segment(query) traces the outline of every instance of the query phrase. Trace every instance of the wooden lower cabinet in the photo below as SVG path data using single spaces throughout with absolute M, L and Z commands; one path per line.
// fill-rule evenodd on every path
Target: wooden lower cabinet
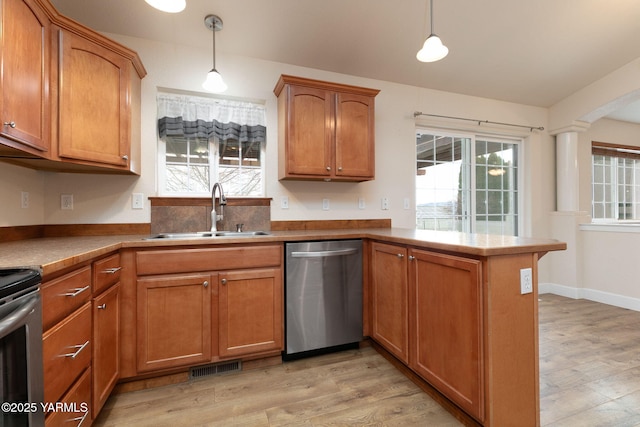
M 406 364 L 409 362 L 409 346 L 408 285 L 407 247 L 373 242 L 371 246 L 371 296 L 372 337 L 389 351 Z
M 57 402 L 74 382 L 91 364 L 91 303 L 87 303 L 43 334 L 43 356 L 45 391 L 44 396 L 45 402 Z M 86 397 L 86 401 L 91 401 L 90 394 Z
M 93 338 L 94 336 L 92 361 L 93 373 L 92 383 L 93 395 L 93 413 L 97 415 L 109 396 L 119 378 L 120 332 L 120 284 L 117 283 L 93 299 Z
M 484 420 L 484 407 L 483 298 L 482 290 L 481 261 L 379 242 L 371 242 L 371 308 L 372 338 L 471 416 L 480 421 Z
M 469 414 L 480 421 L 484 420 L 484 363 L 482 341 L 483 300 L 482 296 L 481 261 L 417 250 L 411 250 L 412 293 L 410 299 L 410 311 L 414 328 L 412 353 L 410 367 Z
M 123 379 L 224 360 L 278 355 L 283 348 L 284 335 L 283 282 L 282 268 L 284 248 L 282 244 L 237 245 L 190 248 L 156 248 L 123 253 L 124 264 L 133 262 L 135 274 L 123 273 L 123 299 L 136 300 L 134 304 L 126 303 L 122 315 L 123 322 L 135 324 L 135 333 L 123 331 Z
M 210 274 L 176 274 L 170 275 L 145 277 L 137 280 L 137 371 L 142 372 L 206 363 L 211 359 L 211 337 L 212 333 L 211 320 L 211 297 L 212 283 L 217 284 L 217 276 Z
M 283 301 L 281 268 L 246 270 L 223 272 L 219 273 L 219 353 L 221 358 L 240 356 L 268 351 L 280 351 L 283 346 Z
M 93 415 L 97 415 L 97 411 L 92 411 L 91 405 L 87 403 L 87 396 L 91 395 L 91 381 L 92 369 L 88 368 L 65 395 L 60 400 L 68 410 L 64 411 L 57 411 L 52 409 L 45 421 L 47 427 L 89 426 Z M 47 404 L 53 403 L 57 402 L 47 402 Z

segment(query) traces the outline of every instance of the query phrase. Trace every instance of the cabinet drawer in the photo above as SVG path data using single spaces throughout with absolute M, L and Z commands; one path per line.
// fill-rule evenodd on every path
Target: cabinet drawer
M 91 299 L 91 267 L 87 266 L 66 275 L 51 281 L 45 283 L 42 288 L 43 314 L 43 330 L 46 330 Z
M 72 427 L 84 425 L 88 425 L 88 422 L 92 419 L 90 402 L 91 398 L 91 370 L 89 367 L 61 400 L 67 407 L 75 410 L 75 412 L 51 412 L 45 421 L 45 427 Z
M 265 246 L 251 246 L 193 249 L 180 249 L 141 251 L 136 254 L 138 275 L 149 275 L 188 272 L 210 271 L 232 269 L 259 268 L 263 267 L 280 266 L 282 261 L 282 245 L 269 245 Z
M 120 260 L 120 254 L 115 254 L 113 255 L 102 259 L 93 263 L 93 293 L 98 294 L 111 285 L 119 281 L 121 269 Z
M 45 392 L 45 402 L 56 402 L 79 376 L 91 364 L 91 303 L 88 302 L 78 310 L 53 327 L 43 335 L 43 357 Z

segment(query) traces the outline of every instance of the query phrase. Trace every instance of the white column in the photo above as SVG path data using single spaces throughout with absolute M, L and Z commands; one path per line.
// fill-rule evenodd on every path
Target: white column
M 557 211 L 562 212 L 574 212 L 579 211 L 579 181 L 578 158 L 578 133 L 574 131 L 569 131 L 556 134 L 556 176 L 557 182 L 556 186 L 557 190 Z

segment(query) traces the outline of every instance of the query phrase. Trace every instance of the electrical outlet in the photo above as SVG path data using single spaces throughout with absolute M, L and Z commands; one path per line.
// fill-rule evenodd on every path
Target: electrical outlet
M 133 193 L 132 196 L 132 209 L 143 209 L 144 207 L 144 194 L 142 193 Z
M 389 210 L 389 198 L 387 197 L 383 197 L 381 200 L 381 209 L 384 210 Z
M 25 191 L 24 191 L 22 192 L 21 193 L 21 208 L 25 209 L 29 207 L 29 193 Z
M 364 197 L 359 197 L 358 200 L 358 208 L 361 209 L 365 209 L 366 205 Z
M 73 194 L 62 194 L 61 197 L 61 209 L 64 210 L 73 210 L 74 206 Z
M 281 199 L 281 209 L 288 209 L 289 207 L 289 200 L 287 196 L 282 196 Z
M 328 198 L 324 198 L 322 201 L 322 209 L 325 210 L 329 210 L 330 208 L 330 200 Z
M 520 270 L 520 280 L 521 294 L 525 294 L 532 293 L 533 289 L 532 278 L 532 268 L 525 268 Z

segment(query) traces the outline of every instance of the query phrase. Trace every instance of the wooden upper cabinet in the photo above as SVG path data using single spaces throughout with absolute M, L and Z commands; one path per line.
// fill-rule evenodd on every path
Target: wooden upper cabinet
M 336 93 L 335 151 L 335 160 L 336 168 L 335 173 L 337 177 L 360 177 L 368 179 L 373 179 L 375 175 L 375 150 L 374 143 L 375 139 L 374 118 L 374 97 L 345 93 Z
M 111 51 L 91 41 L 61 29 L 59 35 L 60 56 L 59 61 L 59 112 L 58 116 L 59 135 L 58 148 L 60 157 L 105 165 L 128 170 L 131 154 L 131 144 L 130 123 L 131 117 L 130 102 L 130 70 L 128 61 Z
M 362 181 L 375 179 L 375 115 L 374 104 L 378 90 L 283 75 L 275 87 L 274 92 L 278 98 L 279 166 L 279 179 Z
M 50 116 L 49 89 L 50 67 L 50 21 L 44 12 L 31 0 L 0 0 L 1 21 L 0 48 L 0 106 L 2 125 L 0 129 L 0 142 L 6 147 L 16 148 L 41 157 L 50 149 Z
M 304 87 L 290 87 L 289 92 L 289 98 L 287 108 L 289 109 L 288 120 L 284 127 L 290 143 L 285 147 L 286 153 L 285 160 L 287 173 L 293 175 L 309 175 L 327 177 L 331 175 L 333 134 L 332 121 L 332 96 L 330 92 L 320 89 Z
M 137 54 L 126 47 L 58 13 L 49 0 L 0 0 L 0 120 L 0 154 L 10 158 L 12 163 L 41 170 L 107 173 L 140 174 L 141 152 L 141 126 L 140 122 L 141 80 L 147 74 Z

